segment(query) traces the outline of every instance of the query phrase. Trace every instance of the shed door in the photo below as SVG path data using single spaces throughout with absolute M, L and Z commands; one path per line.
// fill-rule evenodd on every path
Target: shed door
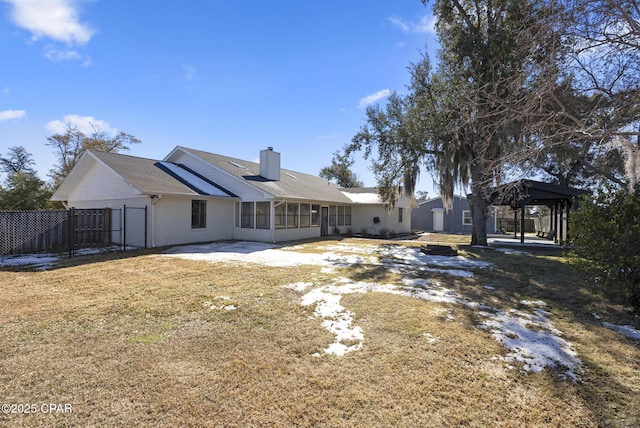
M 436 231 L 443 231 L 444 229 L 444 210 L 435 210 L 435 208 L 432 212 L 433 218 L 433 230 Z

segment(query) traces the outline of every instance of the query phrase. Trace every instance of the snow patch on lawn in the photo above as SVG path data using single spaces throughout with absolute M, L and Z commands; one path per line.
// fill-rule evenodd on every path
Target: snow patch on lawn
M 355 281 L 348 278 L 340 278 L 329 284 L 302 282 L 286 285 L 291 289 L 302 293 L 301 305 L 314 307 L 313 317 L 321 319 L 321 326 L 334 335 L 334 341 L 324 349 L 324 353 L 339 356 L 362 349 L 365 336 L 363 329 L 354 323 L 354 313 L 341 304 L 342 296 L 346 294 L 378 292 L 437 302 L 461 305 L 473 309 L 486 319 L 480 326 L 490 331 L 494 338 L 509 350 L 503 359 L 510 363 L 517 362 L 522 364 L 525 371 L 537 372 L 547 367 L 564 370 L 563 375 L 576 381 L 581 371 L 581 363 L 571 345 L 561 337 L 562 333 L 553 327 L 545 302 L 524 300 L 518 303 L 527 309 L 500 310 L 466 299 L 437 280 L 423 277 L 432 274 L 441 274 L 467 278 L 475 275 L 470 269 L 494 268 L 491 263 L 459 256 L 455 257 L 425 255 L 420 249 L 396 245 L 371 245 L 333 244 L 317 248 L 319 253 L 299 252 L 305 245 L 284 249 L 275 245 L 260 243 L 237 242 L 178 247 L 168 250 L 164 255 L 213 262 L 254 263 L 279 267 L 293 267 L 301 265 L 321 265 L 323 273 L 333 273 L 335 268 L 363 265 L 381 266 L 403 277 L 399 284 L 386 284 Z M 425 332 L 425 339 L 434 344 L 440 339 Z M 494 287 L 484 286 L 488 291 Z
M 630 325 L 617 325 L 607 322 L 602 322 L 603 326 L 627 337 L 636 340 L 640 340 L 640 330 L 636 329 Z
M 376 292 L 392 294 L 432 301 L 455 303 L 462 301 L 461 297 L 455 293 L 443 287 L 433 285 L 431 281 L 422 279 L 405 279 L 404 283 L 413 285 L 398 286 L 391 284 L 386 284 L 362 282 L 355 282 L 347 278 L 341 278 L 330 285 L 326 285 L 315 288 L 303 295 L 301 299 L 302 306 L 310 306 L 315 304 L 314 316 L 322 319 L 321 325 L 335 336 L 335 341 L 324 349 L 324 353 L 340 356 L 352 351 L 360 350 L 363 346 L 364 334 L 361 327 L 353 325 L 353 313 L 341 305 L 341 297 L 346 294 Z M 300 283 L 288 285 L 287 288 L 300 289 Z M 430 288 L 425 288 L 428 284 Z
M 531 255 L 531 253 L 526 251 L 510 248 L 495 248 L 496 251 L 511 255 Z
M 0 268 L 7 267 L 28 267 L 35 270 L 42 271 L 55 268 L 62 257 L 68 257 L 68 251 L 63 254 L 41 253 L 14 255 L 8 255 L 0 256 Z M 110 247 L 86 248 L 77 249 L 73 250 L 74 256 L 80 256 L 93 255 L 107 253 L 117 252 L 122 250 L 122 246 L 108 246 Z M 134 247 L 126 247 L 126 250 L 136 249 Z
M 412 272 L 438 273 L 462 277 L 473 277 L 473 272 L 464 269 L 493 267 L 492 263 L 468 259 L 462 256 L 452 257 L 425 255 L 419 249 L 397 245 L 383 245 L 379 246 L 344 244 L 328 245 L 317 248 L 322 253 L 298 252 L 305 245 L 286 248 L 271 244 L 254 242 L 235 242 L 231 243 L 216 243 L 175 247 L 163 252 L 166 256 L 213 262 L 232 262 L 261 264 L 278 267 L 293 267 L 303 265 L 311 265 L 324 266 L 324 273 L 331 273 L 333 268 L 344 268 L 359 265 L 387 266 L 393 272 L 404 274 Z
M 28 266 L 37 270 L 46 270 L 55 267 L 59 261 L 59 256 L 52 254 L 26 254 L 24 255 L 8 255 L 0 257 L 0 268 L 5 267 L 24 267 Z
M 479 315 L 488 318 L 479 327 L 489 330 L 494 338 L 510 351 L 503 360 L 509 363 L 521 363 L 526 372 L 538 372 L 548 367 L 563 370 L 563 376 L 577 381 L 581 372 L 581 362 L 572 346 L 561 337 L 562 333 L 554 327 L 550 319 L 551 313 L 545 309 L 546 303 L 542 301 L 533 301 L 521 300 L 520 305 L 527 306 L 528 311 L 512 309 L 507 311 L 499 310 L 471 301 L 448 289 L 427 279 L 417 278 L 403 278 L 402 285 L 359 282 L 345 278 L 341 278 L 332 284 L 313 288 L 301 297 L 302 306 L 315 305 L 314 316 L 322 319 L 321 325 L 335 336 L 335 341 L 324 349 L 324 353 L 339 356 L 362 349 L 364 340 L 364 333 L 361 327 L 354 324 L 354 313 L 341 305 L 341 297 L 346 294 L 374 292 L 386 293 L 437 302 L 458 304 L 477 309 Z M 432 344 L 440 339 L 425 332 L 424 337 Z M 289 288 L 297 289 L 301 288 L 300 283 L 288 285 Z M 309 288 L 308 283 L 304 283 L 304 291 Z
M 218 296 L 213 299 L 213 302 L 209 301 L 203 302 L 203 306 L 208 308 L 211 310 L 223 310 L 228 311 L 235 310 L 237 306 L 230 304 L 224 304 L 231 301 L 231 298 L 224 296 Z
M 490 331 L 495 339 L 509 350 L 504 361 L 522 363 L 525 371 L 538 372 L 547 367 L 560 369 L 565 368 L 564 375 L 574 381 L 578 381 L 581 370 L 581 362 L 578 358 L 576 352 L 568 342 L 561 338 L 562 333 L 554 327 L 549 318 L 550 312 L 538 307 L 533 309 L 530 313 L 513 309 L 506 311 L 500 310 L 478 312 L 488 319 L 479 326 Z M 543 301 L 520 301 L 521 304 L 529 306 L 547 306 Z

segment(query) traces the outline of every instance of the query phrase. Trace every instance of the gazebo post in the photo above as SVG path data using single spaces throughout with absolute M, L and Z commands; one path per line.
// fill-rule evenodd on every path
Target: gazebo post
M 521 236 L 520 240 L 521 244 L 524 244 L 524 240 L 525 220 L 525 205 L 521 203 L 520 210 L 521 208 L 520 227 L 520 232 Z
M 558 204 L 556 201 L 554 204 L 553 231 L 554 229 L 554 242 L 557 243 L 558 241 Z
M 514 209 L 514 239 L 517 239 L 517 209 Z
M 567 204 L 567 209 L 566 218 L 567 222 L 566 231 L 566 240 L 568 241 L 570 238 L 569 230 L 570 226 L 569 224 L 570 222 L 570 213 L 571 205 L 572 205 L 571 201 L 568 201 Z
M 561 203 L 560 201 L 560 223 L 559 227 L 560 231 L 559 234 L 560 240 L 561 242 L 564 238 L 564 227 L 563 223 L 564 205 L 565 204 L 563 200 Z

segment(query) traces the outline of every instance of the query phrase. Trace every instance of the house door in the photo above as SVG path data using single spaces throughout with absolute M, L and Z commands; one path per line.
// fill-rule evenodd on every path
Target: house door
M 436 231 L 443 231 L 444 229 L 444 209 L 434 209 L 433 211 L 432 209 L 433 221 L 433 230 Z
M 328 236 L 329 232 L 328 225 L 328 207 L 322 207 L 321 210 L 321 236 Z

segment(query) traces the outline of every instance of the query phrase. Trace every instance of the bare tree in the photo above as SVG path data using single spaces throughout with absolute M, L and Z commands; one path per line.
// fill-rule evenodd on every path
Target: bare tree
M 114 136 L 110 135 L 94 124 L 92 124 L 92 134 L 88 137 L 78 129 L 75 125 L 70 122 L 66 122 L 64 133 L 54 135 L 47 137 L 47 145 L 53 148 L 59 163 L 51 169 L 49 173 L 55 187 L 68 175 L 86 150 L 94 150 L 114 153 L 129 150 L 129 144 L 139 144 L 141 141 L 131 135 L 121 132 Z
M 566 58 L 566 66 L 574 77 L 574 86 L 580 93 L 601 99 L 603 108 L 592 113 L 591 120 L 581 129 L 585 134 L 592 135 L 599 143 L 600 151 L 618 150 L 624 157 L 628 184 L 631 190 L 637 182 L 637 154 L 640 149 L 640 4 L 634 0 L 567 0 L 569 17 L 566 21 L 567 38 L 571 40 L 573 48 Z

